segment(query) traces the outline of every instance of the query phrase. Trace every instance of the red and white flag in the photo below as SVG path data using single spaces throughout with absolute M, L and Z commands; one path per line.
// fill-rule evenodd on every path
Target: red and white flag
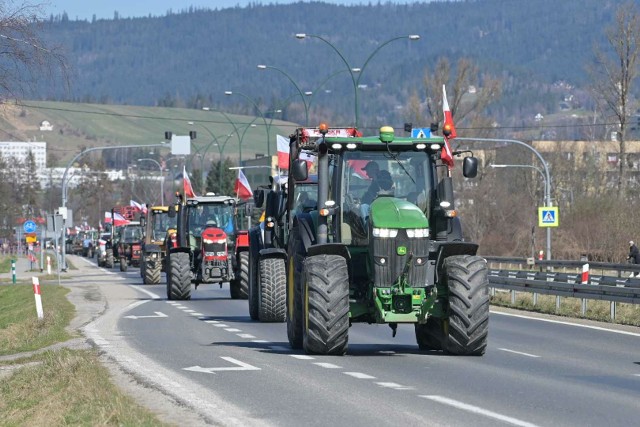
M 185 166 L 183 166 L 183 186 L 184 194 L 185 198 L 195 198 L 196 196 L 194 191 Z
M 105 224 L 109 224 L 112 223 L 112 217 L 111 212 L 105 211 L 104 214 L 104 220 Z
M 130 221 L 123 217 L 120 213 L 114 212 L 113 219 L 113 225 L 117 227 L 120 226 L 125 225 L 130 223 Z
M 138 211 L 146 214 L 147 210 L 146 206 L 134 201 L 135 200 L 130 200 L 130 206 L 131 206 L 135 207 Z
M 234 190 L 238 198 L 244 199 L 248 199 L 254 195 L 252 191 L 249 183 L 241 168 L 238 171 L 238 176 L 235 183 Z
M 457 135 L 453 121 L 452 114 L 450 110 L 446 94 L 446 89 L 444 84 L 443 87 L 443 106 L 444 118 L 443 129 L 449 129 L 449 135 L 444 137 L 445 144 L 441 153 L 441 160 L 451 169 L 454 165 L 454 161 L 453 156 L 449 142 L 450 139 L 454 139 Z
M 289 156 L 290 152 L 289 143 L 289 139 L 281 135 L 277 135 L 277 144 L 278 166 L 279 168 L 289 170 Z

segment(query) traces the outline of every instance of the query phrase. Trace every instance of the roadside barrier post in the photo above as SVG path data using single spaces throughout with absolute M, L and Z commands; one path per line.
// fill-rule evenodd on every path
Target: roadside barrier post
M 12 259 L 11 262 L 12 280 L 13 284 L 17 283 L 16 282 L 16 260 Z
M 34 292 L 36 307 L 38 319 L 43 319 L 43 310 L 41 296 L 40 286 L 38 277 L 32 277 L 32 280 Z
M 589 284 L 589 264 L 587 264 L 589 263 L 583 264 L 582 269 L 581 280 L 581 284 Z M 583 298 L 581 302 L 582 304 L 581 311 L 583 318 L 586 314 L 587 308 L 587 299 Z
M 50 275 L 51 275 L 51 259 L 49 255 L 47 255 L 47 274 Z

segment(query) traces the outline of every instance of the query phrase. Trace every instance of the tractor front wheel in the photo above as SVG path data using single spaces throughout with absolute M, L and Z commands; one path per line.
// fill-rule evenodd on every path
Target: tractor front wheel
M 445 331 L 444 327 L 445 323 L 442 319 L 430 316 L 425 324 L 415 324 L 415 333 L 417 342 L 420 350 L 442 350 L 443 340 L 444 342 Z
M 141 264 L 144 275 L 143 279 L 145 284 L 159 284 L 161 276 L 161 267 L 160 262 L 156 261 L 150 261 L 152 262 L 144 261 L 146 262 L 141 262 Z
M 169 300 L 191 300 L 191 285 L 190 266 L 189 253 L 178 252 L 176 253 L 172 253 L 169 258 L 167 277 L 167 296 Z
M 104 264 L 106 268 L 113 268 L 114 264 L 114 257 L 113 250 L 111 249 L 107 249 L 106 252 L 106 257 L 105 262 Z
M 443 342 L 443 348 L 447 353 L 457 355 L 470 355 L 479 356 L 484 354 L 487 346 L 489 315 L 488 268 L 485 260 L 478 256 L 464 255 L 462 256 L 452 256 L 444 260 L 444 278 L 448 287 L 449 312 L 448 333 Z
M 259 320 L 259 302 L 258 275 L 257 268 L 258 270 L 258 262 L 250 254 L 249 256 L 248 288 L 248 295 L 249 313 L 252 320 Z
M 349 280 L 347 263 L 344 257 L 337 255 L 314 255 L 306 258 L 304 265 L 303 312 L 303 345 L 305 352 L 313 354 L 332 355 L 342 355 L 346 353 L 348 342 L 349 314 Z
M 248 299 L 249 281 L 248 277 L 249 271 L 249 255 L 247 251 L 243 251 L 238 254 L 239 271 L 234 280 L 230 284 L 230 291 L 232 299 Z
M 127 268 L 128 266 L 126 257 L 121 257 L 120 260 L 120 271 L 125 272 L 127 271 Z
M 259 278 L 258 282 L 259 292 L 259 319 L 263 322 L 284 322 L 286 319 L 286 269 L 285 260 L 281 258 L 267 258 L 259 260 Z

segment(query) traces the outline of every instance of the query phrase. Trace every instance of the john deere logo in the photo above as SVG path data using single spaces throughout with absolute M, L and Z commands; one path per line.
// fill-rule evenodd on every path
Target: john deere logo
M 398 247 L 397 248 L 397 254 L 401 256 L 402 256 L 406 255 L 407 251 L 407 248 L 404 246 L 400 246 Z

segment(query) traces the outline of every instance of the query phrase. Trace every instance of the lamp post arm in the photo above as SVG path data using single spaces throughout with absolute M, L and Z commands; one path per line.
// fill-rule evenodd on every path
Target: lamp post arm
M 356 85 L 357 85 L 365 69 L 370 61 L 382 48 L 391 43 L 397 40 L 404 39 L 408 39 L 411 37 L 409 36 L 398 36 L 386 41 L 377 47 L 367 58 L 362 66 L 358 76 L 356 80 L 355 81 Z
M 305 110 L 305 125 L 308 125 L 308 105 L 306 101 L 305 96 L 303 92 L 298 85 L 289 74 L 279 68 L 271 66 L 266 65 L 265 68 L 270 69 L 272 69 L 278 71 L 284 75 L 294 86 L 299 94 L 304 106 Z
M 314 95 L 331 79 L 337 75 L 344 72 L 350 70 L 342 69 L 333 73 L 326 78 L 312 91 Z M 313 98 L 312 96 L 308 104 L 309 109 L 310 109 Z
M 264 115 L 255 101 L 247 95 L 241 92 L 236 92 L 234 91 L 229 93 L 232 94 L 236 93 L 244 98 L 252 104 L 258 112 L 263 121 L 264 122 L 267 134 L 267 150 L 269 158 L 271 157 L 270 144 L 270 125 L 268 124 Z

